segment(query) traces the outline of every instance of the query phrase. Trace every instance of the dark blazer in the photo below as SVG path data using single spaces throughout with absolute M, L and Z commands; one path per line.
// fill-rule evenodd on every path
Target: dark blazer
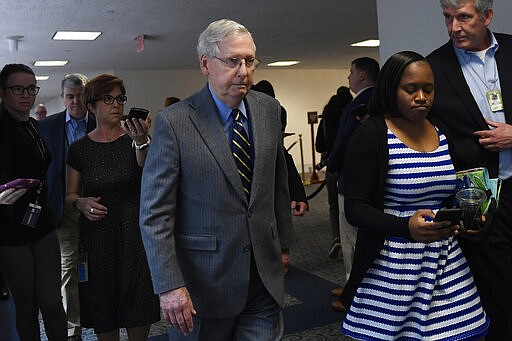
M 36 119 L 30 118 L 28 122 L 16 120 L 1 103 L 0 105 L 0 143 L 3 147 L 0 162 L 0 184 L 19 178 L 33 178 L 43 180 L 51 159 L 47 146 L 41 141 L 37 133 L 32 128 L 28 134 L 27 125 L 38 131 L 38 125 Z M 48 208 L 47 184 L 42 180 L 42 190 L 40 195 L 36 194 L 41 186 L 32 187 L 12 205 L 0 205 L 0 246 L 8 245 L 12 246 L 30 243 L 41 239 L 56 227 L 55 220 L 52 213 Z M 35 229 L 21 224 L 22 219 L 30 203 L 34 203 L 37 199 L 42 209 Z M 34 134 L 40 145 L 33 140 Z
M 154 136 L 145 163 L 142 180 L 140 226 L 156 294 L 186 286 L 199 317 L 221 318 L 237 316 L 245 306 L 250 282 L 251 258 L 255 262 L 260 278 L 268 291 L 279 305 L 284 305 L 284 283 L 282 271 L 281 248 L 289 248 L 292 238 L 292 230 L 286 166 L 283 152 L 279 102 L 266 95 L 251 90 L 244 100 L 253 134 L 254 166 L 251 191 L 249 201 L 243 189 L 240 177 L 214 101 L 207 86 L 188 98 L 162 110 L 156 115 Z
M 52 156 L 52 160 L 47 172 L 48 196 L 55 214 L 58 224 L 63 216 L 64 201 L 66 190 L 66 162 L 67 152 L 69 147 L 65 129 L 66 111 L 49 116 L 39 122 L 40 132 L 48 147 Z M 93 114 L 88 113 L 87 133 L 91 131 L 96 127 L 96 121 Z
M 434 104 L 429 115 L 435 124 L 441 127 L 445 124 L 447 129 L 442 129 L 452 141 L 454 148 L 451 152 L 455 168 L 459 170 L 482 166 L 488 168 L 491 177 L 498 177 L 498 159 L 499 153 L 487 151 L 479 143 L 477 138 L 472 135 L 474 131 L 489 129 L 469 89 L 454 51 L 453 45 L 451 41 L 431 53 L 427 58 L 433 70 L 435 78 L 435 88 L 436 94 Z M 512 125 L 512 63 L 510 59 L 512 55 L 512 36 L 503 34 L 494 33 L 500 47 L 495 53 L 505 111 L 506 122 Z
M 360 121 L 355 116 L 354 111 L 361 107 L 363 105 L 367 105 L 373 95 L 374 87 L 369 87 L 361 93 L 348 104 L 343 111 L 340 118 L 335 142 L 331 154 L 330 154 L 327 168 L 330 173 L 338 173 L 338 192 L 343 195 L 342 177 L 343 179 L 342 173 L 344 161 L 345 151 L 350 138 L 354 130 L 360 125 Z
M 307 203 L 307 198 L 301 176 L 299 174 L 295 165 L 293 158 L 285 148 L 284 153 L 286 161 L 288 174 L 288 183 L 290 196 L 290 200 L 294 201 Z
M 472 135 L 474 131 L 489 129 L 469 89 L 454 51 L 453 45 L 451 41 L 429 54 L 427 58 L 434 72 L 436 91 L 434 104 L 429 115 L 440 128 L 446 123 L 447 129 L 443 130 L 454 146 L 451 150 L 452 158 L 456 170 L 478 167 L 487 167 L 490 177 L 499 177 L 499 153 L 488 151 L 480 145 L 477 138 Z M 486 340 L 503 340 L 509 337 L 512 320 L 512 301 L 511 288 L 512 284 L 511 263 L 511 247 L 512 243 L 510 229 L 512 225 L 512 185 L 512 178 L 504 181 L 501 189 L 499 209 L 493 214 L 491 227 L 478 243 L 472 243 L 464 239 L 459 239 L 461 247 L 469 263 L 485 310 L 492 322 Z M 495 55 L 503 100 L 506 123 L 512 124 L 512 36 L 495 33 L 495 37 L 499 45 Z
M 363 125 L 355 131 L 347 147 L 347 152 L 345 156 L 347 163 L 344 169 L 345 207 L 346 217 L 349 223 L 358 227 L 354 258 L 354 262 L 349 279 L 345 285 L 341 299 L 345 307 L 350 307 L 354 296 L 363 278 L 382 248 L 386 234 L 409 238 L 408 227 L 408 218 L 397 217 L 383 214 L 384 202 L 384 188 L 387 175 L 389 155 L 387 136 L 387 128 L 383 116 L 377 116 L 371 118 Z

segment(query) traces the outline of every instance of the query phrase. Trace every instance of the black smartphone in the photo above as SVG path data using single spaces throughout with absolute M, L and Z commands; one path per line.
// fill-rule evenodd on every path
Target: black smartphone
M 459 225 L 462 215 L 462 209 L 460 208 L 441 208 L 436 214 L 434 220 L 435 222 L 446 221 L 450 221 L 452 225 Z
M 149 111 L 149 110 L 142 108 L 132 107 L 130 110 L 127 118 L 130 119 L 135 118 L 139 119 L 139 118 L 144 120 L 147 118 Z

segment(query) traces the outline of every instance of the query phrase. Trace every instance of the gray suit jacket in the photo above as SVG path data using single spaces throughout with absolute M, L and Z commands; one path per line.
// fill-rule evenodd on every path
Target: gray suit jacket
M 215 105 L 206 85 L 202 90 L 188 98 L 163 110 L 156 115 L 154 137 L 146 161 L 143 174 L 140 217 L 141 231 L 151 271 L 155 293 L 161 293 L 184 286 L 189 290 L 195 307 L 200 317 L 223 317 L 234 316 L 241 312 L 246 302 L 250 275 L 251 252 L 254 257 L 262 282 L 278 304 L 283 305 L 284 288 L 280 248 L 289 248 L 292 238 L 292 231 L 286 165 L 283 152 L 280 128 L 280 105 L 276 100 L 257 92 L 250 92 L 244 99 L 253 133 L 254 165 L 251 194 L 248 202 Z

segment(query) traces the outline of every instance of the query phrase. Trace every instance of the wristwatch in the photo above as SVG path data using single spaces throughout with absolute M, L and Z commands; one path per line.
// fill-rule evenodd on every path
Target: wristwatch
M 149 148 L 151 141 L 151 139 L 148 134 L 147 142 L 143 144 L 139 145 L 134 141 L 132 143 L 135 149 L 138 150 L 142 151 L 147 149 L 148 148 Z

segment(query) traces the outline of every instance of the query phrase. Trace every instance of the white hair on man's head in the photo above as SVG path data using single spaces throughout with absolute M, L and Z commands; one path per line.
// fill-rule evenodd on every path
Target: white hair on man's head
M 482 19 L 485 14 L 486 14 L 488 10 L 492 8 L 493 4 L 493 0 L 473 0 L 474 2 L 474 6 Z M 440 0 L 440 4 L 443 9 L 450 7 L 459 7 L 464 5 L 469 1 L 467 0 Z
M 207 28 L 201 33 L 198 40 L 197 49 L 198 58 L 204 55 L 211 58 L 217 55 L 219 51 L 218 44 L 219 43 L 229 36 L 234 35 L 248 35 L 252 40 L 252 36 L 246 27 L 239 23 L 228 19 L 220 19 L 209 24 Z M 255 45 L 254 48 L 256 50 Z
M 88 79 L 85 75 L 78 73 L 74 73 L 72 74 L 67 74 L 64 78 L 61 83 L 61 95 L 63 94 L 64 88 L 75 88 L 80 87 L 84 88 L 86 83 L 87 83 Z

